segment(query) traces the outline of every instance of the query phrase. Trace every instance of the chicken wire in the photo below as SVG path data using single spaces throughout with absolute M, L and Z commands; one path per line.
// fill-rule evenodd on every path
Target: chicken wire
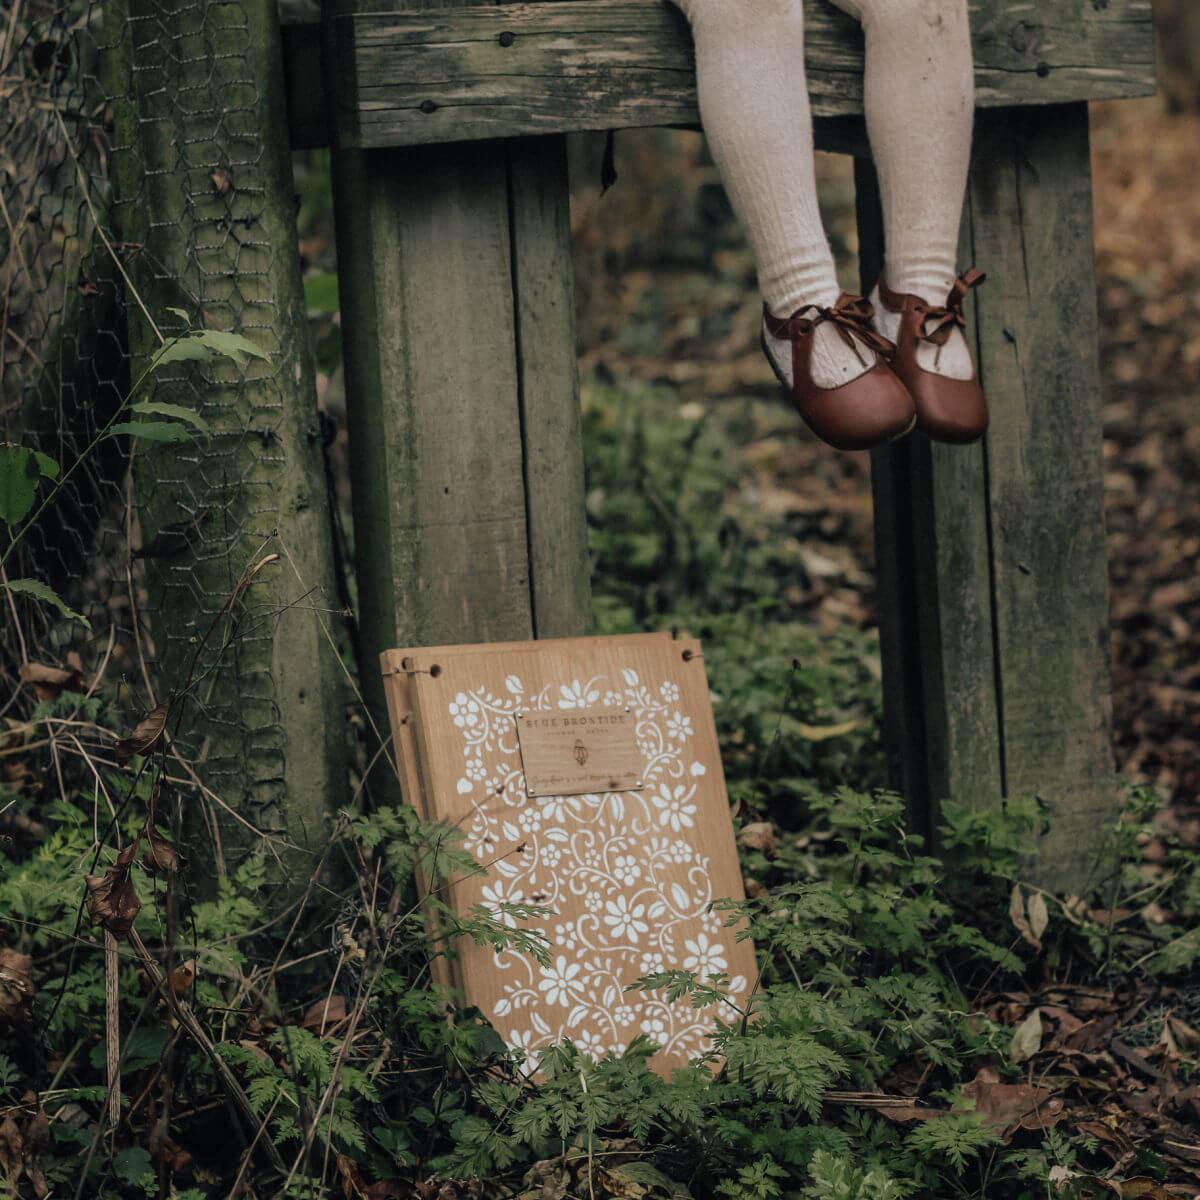
M 154 378 L 152 395 L 204 414 L 212 435 L 169 446 L 98 436 L 145 367 L 158 327 L 169 336 L 191 326 L 239 332 L 274 350 L 295 334 L 280 329 L 304 313 L 281 312 L 269 278 L 280 238 L 265 209 L 272 169 L 262 102 L 261 31 L 242 2 L 131 0 L 51 4 L 38 0 L 9 0 L 0 23 L 0 200 L 0 441 L 36 447 L 59 461 L 66 481 L 7 562 L 7 574 L 41 579 L 90 620 L 90 630 L 26 599 L 2 605 L 4 672 L 14 678 L 23 660 L 63 663 L 72 651 L 93 668 L 112 639 L 108 676 L 124 680 L 131 707 L 145 708 L 181 684 L 196 646 L 248 564 L 278 546 L 287 468 L 284 406 L 300 371 L 284 352 L 267 364 L 182 365 Z M 276 614 L 265 601 L 200 667 L 206 682 L 193 693 L 201 712 L 184 744 L 203 767 L 205 786 L 247 808 L 261 829 L 282 828 L 286 747 L 277 683 Z M 253 586 L 271 591 L 269 570 Z

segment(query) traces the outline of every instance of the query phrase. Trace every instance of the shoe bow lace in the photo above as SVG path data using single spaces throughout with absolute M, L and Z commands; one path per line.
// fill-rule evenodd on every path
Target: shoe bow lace
M 870 326 L 874 311 L 873 305 L 864 297 L 843 292 L 832 307 L 809 306 L 799 310 L 786 320 L 774 317 L 767 309 L 766 315 L 768 327 L 773 336 L 790 340 L 811 334 L 816 327 L 827 322 L 832 324 L 843 342 L 852 350 L 863 365 L 869 365 L 859 349 L 860 343 L 886 359 L 896 350 L 893 343 Z
M 966 321 L 962 306 L 970 290 L 986 281 L 986 274 L 974 267 L 955 280 L 945 305 L 940 307 L 928 307 L 921 311 L 922 318 L 918 338 L 941 347 L 945 345 L 955 327 L 965 330 Z

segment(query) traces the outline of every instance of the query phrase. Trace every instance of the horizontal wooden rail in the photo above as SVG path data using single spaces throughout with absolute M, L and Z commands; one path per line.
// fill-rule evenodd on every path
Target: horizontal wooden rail
M 665 0 L 550 0 L 542 2 L 347 14 L 335 20 L 336 66 L 344 86 L 337 116 L 342 144 L 366 149 L 638 126 L 693 125 L 698 121 L 691 38 L 683 17 Z M 1152 94 L 1156 85 L 1151 0 L 973 0 L 971 7 L 979 105 L 988 107 L 1036 105 Z M 862 34 L 856 22 L 823 0 L 807 0 L 809 87 L 817 117 L 853 116 L 862 110 Z M 303 95 L 312 78 L 293 80 L 293 94 Z M 913 114 L 934 121 L 938 114 Z

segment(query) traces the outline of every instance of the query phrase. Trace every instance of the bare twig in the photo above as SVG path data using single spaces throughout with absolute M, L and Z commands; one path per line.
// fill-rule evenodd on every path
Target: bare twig
M 214 1044 L 192 1012 L 189 1004 L 176 996 L 170 983 L 146 948 L 135 928 L 130 931 L 130 941 L 142 962 L 153 985 L 164 999 L 176 1018 L 212 1063 L 226 1090 L 228 1098 L 248 1128 L 258 1126 L 258 1118 L 245 1092 L 229 1066 L 217 1052 Z M 288 1170 L 274 1145 L 269 1139 L 264 1144 L 264 1151 L 273 1168 L 283 1176 Z

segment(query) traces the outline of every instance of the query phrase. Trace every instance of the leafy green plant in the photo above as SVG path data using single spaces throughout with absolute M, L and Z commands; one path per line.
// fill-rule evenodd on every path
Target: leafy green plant
M 159 371 L 179 363 L 207 364 L 222 358 L 243 367 L 251 359 L 269 360 L 269 354 L 253 341 L 239 334 L 209 329 L 191 329 L 186 311 L 172 308 L 170 312 L 185 323 L 181 334 L 164 338 L 126 397 L 66 471 L 51 457 L 35 449 L 0 444 L 0 520 L 10 531 L 9 543 L 0 554 L 0 570 L 10 560 L 27 526 L 32 525 L 51 504 L 70 477 L 106 439 L 124 437 L 155 443 L 177 443 L 212 432 L 202 415 L 182 405 L 137 397 Z M 87 623 L 85 616 L 71 609 L 45 582 L 29 578 L 0 579 L 0 589 L 53 606 L 63 617 Z M 34 510 L 41 483 L 51 484 Z

